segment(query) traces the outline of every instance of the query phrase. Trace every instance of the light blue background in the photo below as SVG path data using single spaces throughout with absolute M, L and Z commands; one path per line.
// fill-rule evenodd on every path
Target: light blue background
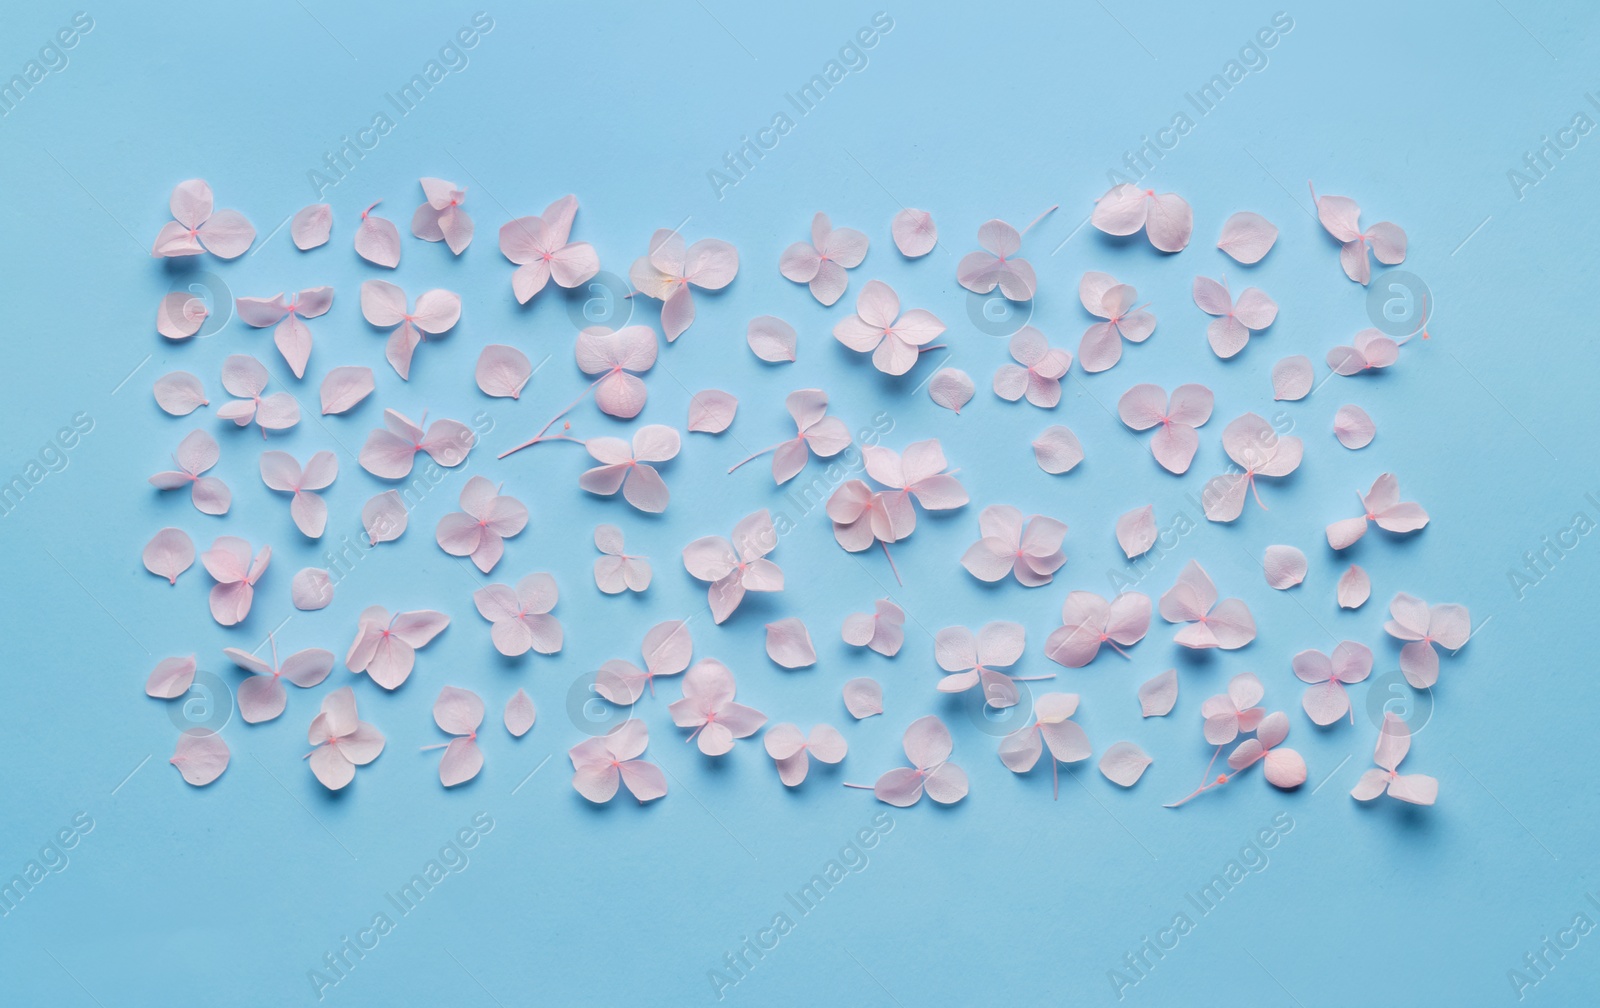
M 0 524 L 8 570 L 0 876 L 9 878 L 80 811 L 95 829 L 0 925 L 1 1000 L 16 1005 L 314 1004 L 308 971 L 386 908 L 397 926 L 325 999 L 342 1004 L 702 1004 L 714 1001 L 707 975 L 886 806 L 836 785 L 900 765 L 899 734 L 917 715 L 943 714 L 973 790 L 958 807 L 899 809 L 871 857 L 726 995 L 746 1005 L 1112 1004 L 1109 970 L 1184 911 L 1196 927 L 1126 998 L 1146 1005 L 1504 1004 L 1517 999 L 1506 973 L 1585 908 L 1593 920 L 1596 696 L 1590 655 L 1597 548 L 1585 539 L 1520 601 L 1507 572 L 1594 504 L 1594 204 L 1600 137 L 1589 135 L 1519 201 L 1505 173 L 1583 108 L 1593 87 L 1595 11 L 1522 2 L 1291 7 L 1292 30 L 1149 176 L 1195 205 L 1195 242 L 1177 257 L 1077 228 L 1124 154 L 1170 121 L 1278 9 L 1238 2 L 1182 12 L 1135 2 L 889 8 L 894 30 L 722 201 L 705 175 L 873 18 L 873 5 L 549 5 L 489 8 L 494 31 L 327 196 L 337 216 L 331 244 L 303 255 L 274 227 L 314 197 L 305 175 L 470 21 L 475 5 L 396 3 L 368 10 L 313 0 L 302 4 L 96 5 L 92 33 L 1 122 L 7 391 L 0 399 L 9 480 L 79 411 L 94 429 Z M 719 761 L 704 760 L 665 716 L 676 685 L 640 708 L 673 791 L 663 802 L 591 807 L 570 789 L 568 691 L 606 657 L 634 658 L 645 627 L 704 607 L 677 551 L 760 507 L 787 507 L 760 464 L 724 476 L 735 459 L 786 436 L 783 394 L 821 385 L 854 428 L 888 412 L 891 447 L 938 436 L 974 500 L 964 511 L 927 517 L 896 553 L 904 588 L 877 555 L 845 555 L 816 511 L 775 550 L 790 588 L 747 603 L 724 627 L 694 621 L 695 650 L 735 669 L 742 699 L 779 720 L 842 725 L 852 748 L 845 765 L 786 792 L 756 739 Z M 342 669 L 267 725 L 227 724 L 233 765 L 211 788 L 190 789 L 166 763 L 177 734 L 168 706 L 140 691 L 157 657 L 190 653 L 231 683 L 220 648 L 257 645 L 288 614 L 289 577 L 322 557 L 256 475 L 260 438 L 209 417 L 167 418 L 148 392 L 159 374 L 192 369 L 219 402 L 218 365 L 230 352 L 256 353 L 311 414 L 274 447 L 340 452 L 328 538 L 356 534 L 359 505 L 382 487 L 352 457 L 385 408 L 493 422 L 481 448 L 420 505 L 404 538 L 360 562 L 325 612 L 292 615 L 279 646 L 346 649 L 361 607 L 441 608 L 453 621 L 392 696 Z M 583 387 L 561 292 L 516 306 L 495 230 L 572 190 L 582 202 L 575 231 L 620 275 L 659 226 L 735 242 L 742 271 L 650 373 L 643 421 L 682 425 L 692 391 L 722 386 L 743 404 L 728 436 L 691 435 L 665 472 L 674 500 L 660 519 L 577 490 L 584 452 L 558 443 L 495 462 Z M 1159 595 L 1191 556 L 1256 612 L 1261 636 L 1242 652 L 1192 659 L 1159 620 L 1131 656 L 1062 671 L 1041 656 L 1068 589 L 1110 590 L 1116 515 L 1152 501 L 1163 526 L 1224 462 L 1220 429 L 1247 409 L 1292 419 L 1308 458 L 1230 527 L 1200 523 L 1139 587 Z M 1074 374 L 1056 411 L 1000 402 L 987 389 L 1006 345 L 974 329 L 953 269 L 989 216 L 1021 223 L 1059 202 L 1025 245 L 1042 278 L 1033 322 L 1073 352 L 1084 325 L 1076 278 L 1093 267 L 1135 283 L 1161 322 L 1107 374 Z M 1133 738 L 1156 762 L 1130 793 L 1079 763 L 1052 802 L 1048 771 L 1012 776 L 960 702 L 936 694 L 930 632 L 999 618 L 1026 623 L 1029 671 L 1084 696 L 1079 718 L 1097 748 Z M 290 381 L 266 333 L 232 322 L 213 338 L 170 345 L 152 331 L 153 308 L 177 274 L 147 255 L 174 182 L 202 176 L 266 238 L 245 259 L 202 263 L 241 296 L 334 284 L 305 382 Z M 1368 323 L 1364 298 L 1309 215 L 1307 179 L 1405 227 L 1437 313 L 1389 374 L 1331 381 L 1302 403 L 1271 402 L 1270 365 L 1292 352 L 1320 358 Z M 460 291 L 461 325 L 419 349 L 411 383 L 396 381 L 357 306 L 359 281 L 380 274 L 349 251 L 358 212 L 375 199 L 405 233 L 422 174 L 465 183 L 478 238 L 462 258 L 407 237 L 395 283 Z M 559 656 L 501 660 L 468 597 L 483 581 L 431 541 L 472 473 L 503 481 L 534 513 L 492 579 L 553 571 L 568 645 Z M 1160 806 L 1192 789 L 1207 760 L 1196 707 L 1238 671 L 1257 671 L 1311 771 L 1304 789 L 1277 793 L 1254 772 L 1176 812 Z M 935 408 L 919 386 L 936 362 L 891 381 L 827 335 L 871 277 L 946 320 L 951 358 L 980 388 L 960 417 Z M 140 568 L 142 544 L 163 524 L 275 547 L 250 620 L 230 632 L 210 621 L 199 565 L 170 589 Z M 1067 520 L 1069 562 L 1049 588 L 979 585 L 957 566 L 984 505 L 1001 501 Z M 1168 477 L 1104 408 L 1136 381 L 1212 384 L 1218 406 L 1189 477 Z M 1397 648 L 1380 627 L 1399 590 L 1469 605 L 1480 631 L 1423 699 L 1395 682 Z M 325 793 L 299 759 L 320 694 L 348 682 L 390 746 L 342 795 Z M 843 302 L 827 311 L 776 273 L 778 255 L 820 208 L 873 240 Z M 1369 761 L 1383 698 L 1426 719 L 1405 768 L 1440 778 L 1437 807 L 1359 806 L 1346 793 Z M 1289 656 L 1348 636 L 1374 646 L 1374 685 L 1355 688 L 1356 722 L 1318 731 L 1302 714 Z M 1230 363 L 1208 351 L 1189 280 L 1225 272 L 1278 298 L 1281 319 Z M 476 689 L 490 706 L 482 776 L 450 793 L 438 786 L 430 703 L 444 683 Z M 1383 470 L 1434 515 L 1424 534 L 1402 541 L 1371 533 L 1346 559 L 1328 553 L 1320 532 Z M 219 520 L 144 482 L 194 426 L 217 434 L 235 507 Z M 644 597 L 601 597 L 590 578 L 592 526 L 616 522 L 657 571 Z M 402 918 L 385 901 L 481 810 L 495 822 L 463 870 Z M 841 645 L 838 623 L 889 591 L 910 613 L 906 648 L 892 661 Z M 486 400 L 471 382 L 477 349 L 492 341 L 550 358 L 520 402 Z M 1281 813 L 1294 823 L 1257 872 L 1203 918 L 1185 901 Z M 1239 208 L 1265 213 L 1283 234 L 1262 266 L 1242 269 L 1211 248 L 1222 220 Z M 1587 937 L 1526 995 L 1530 1003 L 1594 1003 L 1600 937 Z M 0 77 L 16 72 L 74 11 L 41 5 L 5 16 Z M 332 365 L 372 365 L 379 391 L 349 415 L 316 420 L 316 384 Z M 804 617 L 821 654 L 816 668 L 784 673 L 763 655 L 763 621 Z M 798 364 L 767 367 L 743 348 L 744 323 L 763 312 L 787 317 L 802 334 Z M 943 247 L 911 263 L 893 250 L 887 224 L 902 203 L 934 212 Z M 1065 478 L 1039 472 L 1027 443 L 1052 422 L 1078 432 L 1089 459 Z M 1299 544 L 1313 561 L 1304 586 L 1269 592 L 1256 558 L 1272 542 Z M 1135 684 L 1176 664 L 1183 690 L 1170 718 L 1139 721 Z M 885 682 L 887 715 L 849 724 L 838 687 L 863 673 Z M 1345 401 L 1367 407 L 1380 433 L 1359 453 L 1332 440 L 1331 415 Z M 1334 608 L 1334 580 L 1351 559 L 1372 572 L 1373 602 L 1353 613 Z M 498 728 L 499 708 L 518 685 L 539 704 L 539 725 L 520 741 Z M 625 430 L 586 403 L 570 417 L 578 437 Z

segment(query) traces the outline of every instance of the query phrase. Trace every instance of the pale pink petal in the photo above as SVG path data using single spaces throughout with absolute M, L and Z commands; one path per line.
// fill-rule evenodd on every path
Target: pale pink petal
M 1138 746 L 1130 742 L 1122 741 L 1114 744 L 1103 754 L 1099 762 L 1099 769 L 1106 778 L 1114 783 L 1126 788 L 1134 785 L 1153 761 Z
M 229 762 L 229 749 L 219 733 L 198 727 L 186 730 L 179 738 L 175 751 L 169 762 L 178 768 L 185 781 L 194 786 L 203 786 L 211 783 L 223 773 Z
M 439 766 L 439 777 L 442 785 L 446 787 L 455 786 L 473 778 L 480 772 L 483 764 L 483 754 L 476 741 L 469 738 L 456 738 L 448 744 Z
M 948 729 L 937 716 L 929 715 L 918 719 L 908 726 L 903 737 L 903 746 L 907 756 L 917 768 L 926 768 L 934 766 L 949 758 L 952 750 L 952 741 Z
M 1084 459 L 1084 454 L 1081 444 L 1071 430 L 1064 426 L 1055 425 L 1045 429 L 1032 443 L 1038 467 L 1046 473 L 1057 474 L 1068 472 Z
M 1031 724 L 1005 736 L 998 745 L 998 755 L 1004 765 L 1014 773 L 1025 773 L 1033 769 L 1043 752 L 1043 742 L 1039 730 Z
M 432 710 L 434 721 L 444 732 L 457 735 L 471 734 L 481 725 L 485 710 L 482 699 L 471 691 L 451 686 L 444 686 L 435 701 Z
M 919 771 L 909 768 L 895 768 L 881 775 L 874 787 L 874 795 L 879 800 L 897 807 L 908 807 L 915 804 L 922 796 L 924 779 Z
M 391 625 L 392 635 L 414 648 L 422 648 L 447 627 L 450 621 L 448 616 L 434 610 L 417 610 L 397 613 Z
M 928 386 L 930 397 L 934 403 L 959 414 L 962 407 L 972 399 L 975 387 L 972 378 L 960 369 L 943 368 L 934 375 Z
M 1276 748 L 1266 752 L 1263 772 L 1268 783 L 1280 789 L 1288 790 L 1304 785 L 1308 775 L 1303 757 L 1295 750 L 1286 748 Z
M 1337 682 L 1330 680 L 1308 686 L 1303 695 L 1302 704 L 1308 716 L 1314 723 L 1324 726 L 1331 724 L 1346 716 L 1350 709 L 1348 696 L 1344 688 Z
M 1228 359 L 1237 355 L 1247 345 L 1250 333 L 1247 327 L 1235 317 L 1214 319 L 1207 327 L 1207 334 L 1209 345 L 1219 358 Z
M 1255 639 L 1256 627 L 1251 613 L 1243 601 L 1229 598 L 1218 603 L 1209 614 L 1208 625 L 1220 648 L 1230 650 L 1242 647 Z
M 848 711 L 855 719 L 860 720 L 883 712 L 881 686 L 873 679 L 862 677 L 849 680 L 843 685 L 843 700 Z
M 1304 398 L 1312 390 L 1314 375 L 1312 361 L 1303 355 L 1296 355 L 1281 359 L 1274 366 L 1272 373 L 1275 400 L 1297 401 Z
M 1138 690 L 1142 717 L 1164 716 L 1170 712 L 1175 704 L 1178 694 L 1178 682 L 1176 670 L 1172 669 L 1160 674 L 1142 684 Z
M 728 242 L 708 238 L 696 242 L 685 252 L 683 276 L 696 286 L 710 290 L 718 290 L 728 285 L 735 277 L 738 267 L 738 256 L 736 248 Z
M 1167 193 L 1151 196 L 1146 223 L 1146 233 L 1152 245 L 1159 250 L 1166 252 L 1176 252 L 1185 248 L 1191 237 L 1193 226 L 1193 211 L 1189 204 L 1176 194 Z
M 1250 287 L 1242 291 L 1235 304 L 1233 314 L 1239 322 L 1252 331 L 1259 331 L 1272 325 L 1278 313 L 1278 306 L 1274 300 L 1258 288 Z
M 1409 751 L 1411 734 L 1408 724 L 1394 712 L 1386 712 L 1380 728 L 1379 737 L 1375 747 L 1374 761 L 1378 767 L 1393 773 Z
M 1091 221 L 1096 228 L 1106 233 L 1119 236 L 1133 234 L 1146 224 L 1147 211 L 1145 191 L 1127 183 L 1122 183 L 1114 186 L 1096 202 Z
M 393 268 L 398 265 L 400 258 L 400 235 L 395 225 L 387 219 L 371 215 L 371 208 L 362 213 L 362 219 L 354 238 L 354 250 L 364 259 L 379 266 Z
M 941 804 L 952 804 L 964 798 L 969 793 L 969 784 L 966 772 L 960 767 L 949 763 L 945 763 L 926 775 L 922 783 L 923 789 L 930 799 Z
M 806 667 L 815 664 L 817 656 L 807 629 L 799 618 L 789 617 L 766 625 L 766 650 L 770 659 L 782 667 L 790 669 Z
M 1278 236 L 1278 229 L 1261 215 L 1242 210 L 1230 216 L 1223 226 L 1217 247 L 1240 263 L 1251 264 L 1258 262 L 1270 251 Z
M 491 344 L 484 347 L 480 354 L 474 371 L 476 383 L 482 392 L 493 397 L 519 398 L 522 390 L 532 374 L 532 366 L 527 356 L 514 347 L 498 344 Z
M 1367 413 L 1358 406 L 1348 404 L 1339 407 L 1334 418 L 1333 429 L 1338 440 L 1345 447 L 1353 450 L 1362 448 L 1370 444 L 1375 435 L 1375 424 Z
M 146 694 L 152 697 L 163 699 L 174 699 L 187 693 L 193 682 L 197 666 L 196 658 L 192 655 L 184 657 L 169 657 L 158 662 L 148 678 L 145 687 Z
M 987 582 L 997 582 L 1011 574 L 1017 558 L 1015 545 L 996 538 L 985 536 L 972 545 L 961 558 L 961 563 L 974 577 Z
M 323 380 L 320 391 L 322 415 L 345 413 L 370 395 L 374 388 L 373 371 L 366 366 L 340 366 L 331 370 Z
M 763 738 L 763 745 L 771 758 L 781 761 L 788 759 L 801 752 L 806 746 L 806 737 L 797 726 L 789 723 L 780 723 L 769 728 Z
M 180 529 L 169 527 L 160 530 L 143 549 L 142 558 L 145 567 L 152 573 L 168 579 L 170 584 L 175 584 L 178 576 L 191 567 L 195 558 L 195 550 L 191 538 Z
M 747 343 L 754 354 L 762 360 L 773 363 L 792 362 L 796 360 L 797 335 L 793 327 L 783 320 L 768 314 L 752 319 L 747 328 Z
M 839 762 L 847 755 L 848 745 L 842 734 L 830 725 L 819 724 L 814 726 L 807 741 L 807 748 L 810 754 L 825 763 L 834 764 Z
M 272 676 L 250 676 L 235 689 L 235 697 L 241 717 L 245 722 L 253 724 L 275 719 L 283 713 L 287 702 L 287 692 L 282 683 Z
M 1372 769 L 1365 772 L 1351 791 L 1351 796 L 1361 801 L 1369 801 L 1383 794 L 1388 786 L 1388 775 L 1384 770 Z
M 1373 253 L 1379 262 L 1389 265 L 1394 265 L 1404 261 L 1407 248 L 1407 237 L 1403 229 L 1393 223 L 1385 221 L 1374 224 L 1367 233 L 1366 237 L 1370 240 Z
M 291 223 L 291 236 L 296 247 L 303 251 L 321 246 L 328 241 L 332 223 L 332 212 L 329 204 L 313 204 L 302 209 L 293 216 Z
M 1104 322 L 1091 325 L 1086 330 L 1080 342 L 1078 359 L 1085 372 L 1096 373 L 1107 370 L 1118 362 L 1121 356 L 1121 335 L 1112 323 Z
M 1115 532 L 1118 543 L 1127 557 L 1132 559 L 1145 553 L 1153 546 L 1159 535 L 1153 515 L 1153 505 L 1146 505 L 1123 514 L 1116 521 Z
M 901 254 L 909 258 L 918 258 L 930 252 L 937 243 L 937 227 L 928 211 L 906 208 L 895 214 L 891 224 L 891 230 L 894 241 Z
M 399 492 L 393 489 L 381 493 L 368 500 L 362 509 L 361 517 L 370 545 L 397 539 L 407 528 L 409 512 Z
M 1303 582 L 1308 568 L 1308 562 L 1303 552 L 1293 546 L 1283 545 L 1269 545 L 1265 551 L 1263 565 L 1268 585 L 1274 589 L 1285 590 Z
M 169 208 L 175 220 L 189 230 L 197 228 L 213 214 L 214 198 L 213 193 L 208 183 L 202 179 L 189 179 L 178 183 L 174 188 L 169 198 Z
M 327 571 L 319 568 L 304 568 L 295 574 L 291 583 L 291 601 L 296 608 L 303 611 L 313 611 L 325 608 L 333 599 L 334 585 Z
M 1150 440 L 1150 449 L 1153 456 L 1164 469 L 1175 474 L 1183 474 L 1187 471 L 1198 449 L 1198 435 L 1193 427 L 1175 423 L 1166 425 L 1157 430 Z
M 1365 603 L 1370 596 L 1371 588 L 1370 578 L 1361 567 L 1353 564 L 1340 578 L 1337 585 L 1337 598 L 1339 607 L 1352 609 L 1358 608 Z
M 698 392 L 691 398 L 687 430 L 717 434 L 726 430 L 732 423 L 738 407 L 737 397 L 720 390 L 711 389 Z
M 717 581 L 725 577 L 737 567 L 740 559 L 726 540 L 716 536 L 708 536 L 693 541 L 684 547 L 682 554 L 685 568 L 693 576 L 702 581 Z
M 217 211 L 199 227 L 197 237 L 206 250 L 223 259 L 233 259 L 245 253 L 253 242 L 256 232 L 243 215 L 235 210 L 225 209 Z
M 200 406 L 209 405 L 200 380 L 192 374 L 182 371 L 176 371 L 167 374 L 158 379 L 154 385 L 154 396 L 161 409 L 171 415 L 178 416 L 188 415 Z
M 1438 789 L 1438 781 L 1431 776 L 1420 774 L 1398 775 L 1389 782 L 1388 791 L 1389 795 L 1399 800 L 1418 805 L 1432 805 L 1436 801 Z
M 525 690 L 519 688 L 508 701 L 504 709 L 503 720 L 508 731 L 515 737 L 520 737 L 526 734 L 534 725 L 536 718 L 535 706 Z
M 1349 197 L 1329 195 L 1316 198 L 1318 218 L 1326 230 L 1337 240 L 1342 243 L 1351 241 L 1360 236 L 1359 223 L 1360 206 Z
M 661 513 L 665 511 L 670 501 L 670 493 L 664 481 L 656 470 L 651 465 L 637 464 L 622 486 L 624 499 L 636 509 L 649 513 Z
M 1226 286 L 1222 283 L 1207 277 L 1197 276 L 1192 283 L 1192 297 L 1196 305 L 1203 311 L 1214 316 L 1227 316 L 1233 312 L 1233 300 Z

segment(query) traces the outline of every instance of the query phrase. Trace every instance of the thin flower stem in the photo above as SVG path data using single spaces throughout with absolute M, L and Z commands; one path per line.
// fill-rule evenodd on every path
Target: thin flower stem
M 872 790 L 875 788 L 871 785 L 857 784 L 848 782 L 844 782 L 842 786 L 849 788 Z
M 540 442 L 552 426 L 580 403 L 598 383 L 607 376 L 603 375 L 587 386 L 583 392 L 571 403 L 553 417 L 532 439 L 501 454 L 497 458 L 501 459 Z
M 879 543 L 895 577 L 898 585 L 903 586 L 903 582 L 899 576 L 897 568 L 889 551 L 886 542 L 879 540 Z
M 757 452 L 745 459 L 737 463 L 726 471 L 730 474 L 747 463 L 775 450 L 779 445 L 774 445 Z
M 1033 227 L 1058 208 L 1059 204 L 1050 207 L 1041 213 L 1020 232 L 1019 235 L 1025 235 Z

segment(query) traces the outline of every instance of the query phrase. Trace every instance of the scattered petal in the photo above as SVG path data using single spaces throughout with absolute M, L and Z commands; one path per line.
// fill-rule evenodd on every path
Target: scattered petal
M 940 370 L 934 375 L 929 384 L 929 394 L 934 403 L 959 414 L 962 408 L 973 398 L 975 386 L 971 377 L 961 370 L 946 367 Z
M 347 412 L 366 398 L 374 389 L 374 377 L 371 368 L 363 366 L 342 366 L 332 369 L 324 379 L 320 391 L 322 415 L 342 414 Z
M 769 315 L 763 315 L 751 320 L 747 328 L 747 343 L 754 354 L 762 360 L 772 363 L 794 362 L 797 358 L 797 334 L 793 327 L 783 320 Z
M 807 629 L 799 618 L 789 617 L 766 625 L 766 648 L 769 659 L 784 668 L 791 669 L 807 667 L 815 664 L 817 656 Z
M 1032 446 L 1038 467 L 1045 472 L 1052 474 L 1062 474 L 1070 471 L 1083 460 L 1084 454 L 1081 444 L 1071 430 L 1062 425 L 1054 425 L 1047 428 L 1033 441 Z
M 378 204 L 374 203 L 361 213 L 361 222 L 354 237 L 354 248 L 359 256 L 371 263 L 392 269 L 398 266 L 401 252 L 399 232 L 394 223 L 382 217 L 372 216 L 371 211 Z
M 1247 211 L 1241 211 L 1232 214 L 1224 224 L 1217 246 L 1221 250 L 1240 263 L 1253 264 L 1260 261 L 1274 245 L 1279 232 L 1272 223 L 1260 215 Z
M 362 510 L 362 521 L 370 545 L 397 539 L 407 528 L 409 512 L 399 491 L 389 489 L 368 500 Z
M 1295 547 L 1286 545 L 1269 545 L 1265 551 L 1263 565 L 1268 585 L 1274 589 L 1285 590 L 1302 583 L 1307 572 L 1308 564 L 1304 553 Z
M 195 550 L 191 538 L 180 529 L 168 527 L 160 530 L 144 548 L 142 557 L 145 567 L 152 573 L 165 578 L 174 586 L 178 577 L 192 566 L 195 558 Z
M 302 209 L 293 216 L 291 223 L 291 236 L 296 247 L 303 251 L 321 246 L 329 240 L 332 222 L 332 212 L 329 204 L 313 204 Z
M 1272 373 L 1275 401 L 1297 401 L 1306 397 L 1312 389 L 1314 380 L 1314 372 L 1311 360 L 1303 355 L 1294 355 L 1280 360 L 1275 364 Z
M 1362 448 L 1370 444 L 1375 435 L 1375 424 L 1367 413 L 1358 406 L 1346 404 L 1338 408 L 1334 420 L 1333 429 L 1337 438 L 1344 447 L 1354 450 Z
M 321 610 L 332 602 L 334 586 L 329 573 L 324 569 L 307 567 L 294 574 L 291 584 L 291 598 L 293 606 L 303 611 L 312 611 Z
M 163 659 L 156 665 L 148 678 L 145 688 L 147 695 L 160 699 L 174 699 L 187 693 L 192 684 L 198 666 L 194 655 L 182 657 L 171 657 Z
M 930 213 L 923 210 L 907 208 L 895 214 L 891 224 L 891 230 L 894 241 L 901 254 L 909 258 L 917 258 L 929 253 L 937 245 L 937 228 Z
M 162 410 L 173 416 L 185 416 L 201 406 L 210 405 L 205 396 L 203 386 L 199 378 L 189 372 L 176 371 L 164 375 L 155 382 L 153 391 L 156 401 Z
M 1107 779 L 1125 788 L 1133 786 L 1139 779 L 1152 761 L 1138 746 L 1130 742 L 1122 741 L 1114 744 L 1104 753 L 1099 763 L 1099 769 Z
M 858 720 L 883 713 L 882 696 L 882 687 L 877 681 L 870 678 L 861 677 L 849 680 L 844 684 L 842 692 L 845 705 L 851 716 Z
M 737 397 L 720 390 L 711 389 L 698 392 L 691 398 L 687 430 L 718 434 L 726 430 L 734 420 L 738 405 Z
M 1351 609 L 1359 608 L 1369 599 L 1371 591 L 1370 578 L 1361 566 L 1352 564 L 1340 578 L 1337 584 L 1337 598 L 1339 607 Z
M 507 702 L 503 717 L 506 728 L 514 737 L 520 737 L 526 734 L 534 725 L 536 718 L 535 706 L 525 690 L 519 688 Z
M 480 390 L 493 397 L 519 398 L 524 386 L 531 377 L 533 369 L 530 361 L 521 351 L 513 347 L 499 344 L 491 344 L 484 347 L 479 357 L 475 370 L 475 379 Z
M 1147 505 L 1128 512 L 1119 517 L 1116 523 L 1116 539 L 1128 559 L 1132 559 L 1145 553 L 1154 545 L 1158 537 L 1158 532 L 1153 515 L 1153 505 Z
M 1171 669 L 1146 681 L 1138 689 L 1142 717 L 1164 716 L 1172 710 L 1178 695 L 1178 680 L 1175 668 Z
M 226 769 L 230 756 L 229 749 L 219 733 L 199 727 L 186 730 L 180 737 L 170 763 L 178 768 L 185 781 L 194 786 L 205 786 L 217 779 Z

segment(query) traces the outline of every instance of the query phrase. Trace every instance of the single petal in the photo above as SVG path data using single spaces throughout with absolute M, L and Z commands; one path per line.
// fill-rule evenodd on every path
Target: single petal
M 498 344 L 489 344 L 481 350 L 474 372 L 476 382 L 481 391 L 490 396 L 517 399 L 532 374 L 532 366 L 527 356 L 514 347 Z
M 324 379 L 320 388 L 321 412 L 325 415 L 345 413 L 365 399 L 375 389 L 372 369 L 364 366 L 340 366 L 331 370 Z
M 1163 716 L 1170 712 L 1175 704 L 1178 694 L 1178 682 L 1176 670 L 1172 669 L 1158 675 L 1142 684 L 1138 690 L 1142 717 Z
M 891 232 L 895 243 L 901 254 L 909 258 L 917 258 L 930 252 L 937 243 L 937 229 L 931 215 L 927 211 L 906 208 L 895 214 L 891 224 Z
M 843 686 L 842 695 L 847 710 L 855 719 L 860 720 L 883 712 L 882 697 L 882 687 L 873 679 L 862 677 L 849 680 Z
M 687 430 L 716 434 L 725 431 L 733 422 L 738 406 L 738 399 L 729 393 L 711 388 L 697 393 L 691 398 L 687 426 Z
M 1262 216 L 1249 211 L 1243 211 L 1232 214 L 1224 224 L 1217 244 L 1218 248 L 1240 263 L 1251 264 L 1258 262 L 1270 251 L 1278 236 L 1278 229 Z
M 949 367 L 943 368 L 934 375 L 928 386 L 930 397 L 934 403 L 959 414 L 962 407 L 972 399 L 975 387 L 972 378 L 963 371 Z
M 317 247 L 327 242 L 331 231 L 332 219 L 331 207 L 327 204 L 312 204 L 298 211 L 291 220 L 291 236 L 296 247 L 303 251 Z
M 1303 582 L 1308 568 L 1308 563 L 1304 553 L 1295 547 L 1284 545 L 1269 545 L 1265 551 L 1263 565 L 1268 585 L 1274 589 L 1285 590 Z
M 1046 473 L 1057 474 L 1068 472 L 1084 459 L 1084 454 L 1081 444 L 1071 430 L 1064 426 L 1054 425 L 1046 429 L 1031 443 L 1038 467 Z
M 1370 578 L 1362 567 L 1352 564 L 1340 578 L 1337 585 L 1337 599 L 1339 607 L 1352 609 L 1358 608 L 1365 603 L 1370 596 L 1371 590 Z
M 168 580 L 170 584 L 175 584 L 178 577 L 192 566 L 195 558 L 195 548 L 189 536 L 180 529 L 169 527 L 162 529 L 151 539 L 142 552 L 142 560 L 147 570 Z
M 354 246 L 356 253 L 369 262 L 388 268 L 396 268 L 400 259 L 400 235 L 395 225 L 387 219 L 370 215 L 371 207 L 363 215 L 354 238 Z
M 1115 527 L 1116 540 L 1128 559 L 1133 559 L 1149 551 L 1158 539 L 1158 532 L 1153 515 L 1153 505 L 1146 505 L 1125 513 L 1118 518 Z
M 1272 378 L 1275 400 L 1284 401 L 1295 401 L 1305 398 L 1312 389 L 1314 377 L 1313 366 L 1309 358 L 1301 354 L 1280 359 L 1273 367 Z
M 194 786 L 203 786 L 211 783 L 221 775 L 228 765 L 230 753 L 220 734 L 204 728 L 190 728 L 180 735 L 175 751 L 169 762 L 178 768 L 185 781 Z
M 536 711 L 532 700 L 524 690 L 519 688 L 508 701 L 504 710 L 503 721 L 508 731 L 515 737 L 522 737 L 533 727 L 536 719 Z
M 192 685 L 198 663 L 193 655 L 183 657 L 169 657 L 159 661 L 148 677 L 145 687 L 146 695 L 160 699 L 174 699 L 187 693 Z
M 1362 448 L 1370 444 L 1375 435 L 1375 424 L 1367 413 L 1358 406 L 1347 404 L 1340 407 L 1335 414 L 1333 429 L 1336 437 L 1343 446 L 1353 450 Z
M 1125 740 L 1114 744 L 1103 754 L 1099 762 L 1099 769 L 1108 780 L 1125 788 L 1133 786 L 1139 779 L 1152 761 L 1137 745 Z
M 783 320 L 769 314 L 753 318 L 747 328 L 747 343 L 754 354 L 762 360 L 773 363 L 792 362 L 796 360 L 797 335 L 793 327 Z

